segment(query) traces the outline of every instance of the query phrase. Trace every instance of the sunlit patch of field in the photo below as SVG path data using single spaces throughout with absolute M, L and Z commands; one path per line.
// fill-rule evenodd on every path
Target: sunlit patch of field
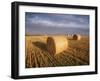
M 47 35 L 43 36 L 45 35 L 41 36 L 43 35 L 36 35 L 31 36 L 25 36 L 25 62 L 26 68 L 41 67 L 51 67 L 66 66 L 76 66 L 85 65 L 89 65 L 89 37 L 87 36 L 82 36 L 82 39 L 77 41 L 78 40 L 73 40 L 71 36 L 69 37 L 66 36 L 66 37 L 68 40 L 68 49 L 67 49 L 59 54 L 54 55 L 49 53 L 47 50 L 46 45 L 46 41 L 48 36 Z

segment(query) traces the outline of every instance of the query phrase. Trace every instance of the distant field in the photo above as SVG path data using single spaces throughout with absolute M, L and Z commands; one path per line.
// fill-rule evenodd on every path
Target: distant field
M 25 60 L 26 68 L 41 67 L 51 67 L 66 66 L 76 66 L 85 65 L 89 65 L 89 37 L 87 36 L 82 36 L 82 39 L 78 41 L 77 40 L 73 40 L 71 36 L 67 37 L 66 35 L 67 40 L 68 38 L 68 42 L 69 46 L 68 49 L 59 54 L 55 55 L 50 54 L 47 50 L 46 45 L 46 41 L 48 36 L 46 34 L 45 36 L 39 35 L 35 36 L 31 36 L 27 35 L 29 36 L 25 36 Z

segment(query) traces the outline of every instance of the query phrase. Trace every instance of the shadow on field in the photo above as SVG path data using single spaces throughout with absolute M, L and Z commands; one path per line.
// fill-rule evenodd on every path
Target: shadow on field
M 42 50 L 43 50 L 47 51 L 46 44 L 42 42 L 33 42 L 34 45 Z
M 67 37 L 67 40 L 73 40 L 73 38 L 71 37 Z
M 67 39 L 69 40 L 73 40 L 75 39 L 69 38 Z

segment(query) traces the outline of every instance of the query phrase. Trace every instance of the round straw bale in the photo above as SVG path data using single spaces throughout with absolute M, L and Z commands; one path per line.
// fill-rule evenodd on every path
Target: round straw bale
M 78 34 L 74 34 L 73 37 L 74 40 L 80 40 L 81 38 L 82 37 Z
M 64 36 L 54 36 L 52 37 L 48 37 L 47 40 L 47 50 L 52 54 L 56 54 L 60 53 L 65 50 L 67 49 L 68 45 L 68 41 L 66 37 Z

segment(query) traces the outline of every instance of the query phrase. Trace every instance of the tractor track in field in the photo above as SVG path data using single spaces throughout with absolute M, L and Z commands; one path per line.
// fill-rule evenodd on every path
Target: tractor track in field
M 69 50 L 65 51 L 72 55 L 72 56 L 76 57 L 84 62 L 88 63 L 89 60 L 86 59 L 89 59 L 87 58 L 88 57 L 88 54 L 87 53 L 88 53 L 87 50 L 81 49 L 81 48 L 76 48 L 74 47 L 74 48 L 69 48 Z M 79 54 L 81 50 L 81 52 L 84 52 L 82 54 Z M 83 57 L 85 57 L 83 58 Z M 84 59 L 84 58 L 86 58 Z
M 74 54 L 73 56 L 73 53 L 69 52 L 67 52 L 70 57 L 76 60 L 82 64 L 87 64 L 87 62 L 86 62 L 78 57 L 77 58 Z M 66 53 L 66 52 L 65 51 L 65 53 Z

